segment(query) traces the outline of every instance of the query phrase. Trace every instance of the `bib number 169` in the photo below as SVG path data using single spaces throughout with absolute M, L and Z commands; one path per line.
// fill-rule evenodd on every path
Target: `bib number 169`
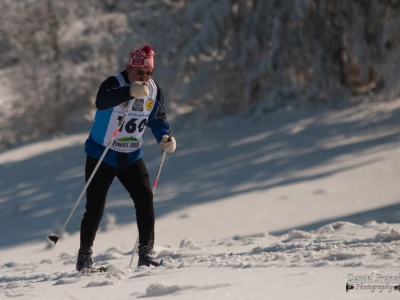
M 137 129 L 140 134 L 143 130 L 144 130 L 147 123 L 147 119 L 143 119 L 137 126 L 136 122 L 139 119 L 131 118 L 126 124 L 122 124 L 120 131 L 121 132 L 124 127 L 125 129 L 125 131 L 130 134 L 135 132 Z M 118 117 L 118 121 L 122 121 L 120 120 L 124 117 L 120 116 Z

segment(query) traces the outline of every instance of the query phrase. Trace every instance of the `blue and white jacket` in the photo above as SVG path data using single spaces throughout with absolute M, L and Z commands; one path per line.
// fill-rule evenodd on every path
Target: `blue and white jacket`
M 120 170 L 124 170 L 131 164 L 138 159 L 142 157 L 142 152 L 141 147 L 143 143 L 143 136 L 146 126 L 150 128 L 158 143 L 160 143 L 163 135 L 171 135 L 171 129 L 166 118 L 163 92 L 153 79 L 149 79 L 149 96 L 139 99 L 131 97 L 130 92 L 130 84 L 127 72 L 124 71 L 119 74 L 109 77 L 100 85 L 96 99 L 96 106 L 97 110 L 90 134 L 85 144 L 85 151 L 87 155 L 99 159 L 104 151 L 119 123 L 125 113 L 125 108 L 128 104 L 130 100 L 134 101 L 131 109 L 128 113 L 122 126 L 104 158 L 104 162 Z

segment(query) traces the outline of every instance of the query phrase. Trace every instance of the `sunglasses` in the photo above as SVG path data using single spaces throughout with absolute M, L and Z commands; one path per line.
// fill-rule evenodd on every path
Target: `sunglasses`
M 155 73 L 154 72 L 153 70 L 145 71 L 138 69 L 136 70 L 135 70 L 137 75 L 140 76 L 144 75 L 145 73 L 147 76 L 151 76 Z

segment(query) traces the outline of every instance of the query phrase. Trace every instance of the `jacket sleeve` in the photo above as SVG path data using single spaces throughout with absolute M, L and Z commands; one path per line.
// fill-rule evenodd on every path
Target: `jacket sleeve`
M 97 93 L 95 105 L 98 110 L 106 110 L 116 106 L 133 98 L 130 94 L 130 87 L 128 86 L 121 87 L 118 81 L 114 76 L 110 76 L 101 84 Z
M 165 111 L 164 102 L 164 97 L 162 89 L 157 85 L 157 94 L 155 104 L 153 109 L 148 119 L 147 127 L 151 128 L 152 132 L 158 143 L 160 143 L 163 135 L 171 135 L 171 128 L 167 120 Z

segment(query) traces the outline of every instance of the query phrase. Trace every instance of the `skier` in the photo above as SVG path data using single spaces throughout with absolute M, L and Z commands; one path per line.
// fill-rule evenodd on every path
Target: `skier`
M 133 49 L 130 53 L 125 70 L 118 74 L 109 77 L 100 85 L 96 99 L 96 113 L 90 134 L 85 144 L 86 161 L 85 170 L 86 182 L 89 178 L 125 112 L 125 108 L 130 100 L 134 102 L 121 128 L 109 150 L 105 156 L 86 191 L 86 209 L 81 223 L 80 238 L 80 246 L 76 266 L 76 270 L 80 271 L 86 268 L 92 268 L 92 246 L 103 214 L 107 193 L 112 182 L 116 176 L 128 192 L 135 205 L 139 237 L 139 257 L 138 266 L 160 266 L 154 258 L 154 232 L 155 218 L 153 204 L 153 195 L 147 170 L 142 158 L 142 136 L 146 126 L 150 128 L 159 145 L 164 151 L 172 153 L 176 148 L 175 138 L 171 136 L 171 128 L 167 121 L 165 112 L 163 91 L 152 78 L 154 70 L 154 52 L 149 45 Z

